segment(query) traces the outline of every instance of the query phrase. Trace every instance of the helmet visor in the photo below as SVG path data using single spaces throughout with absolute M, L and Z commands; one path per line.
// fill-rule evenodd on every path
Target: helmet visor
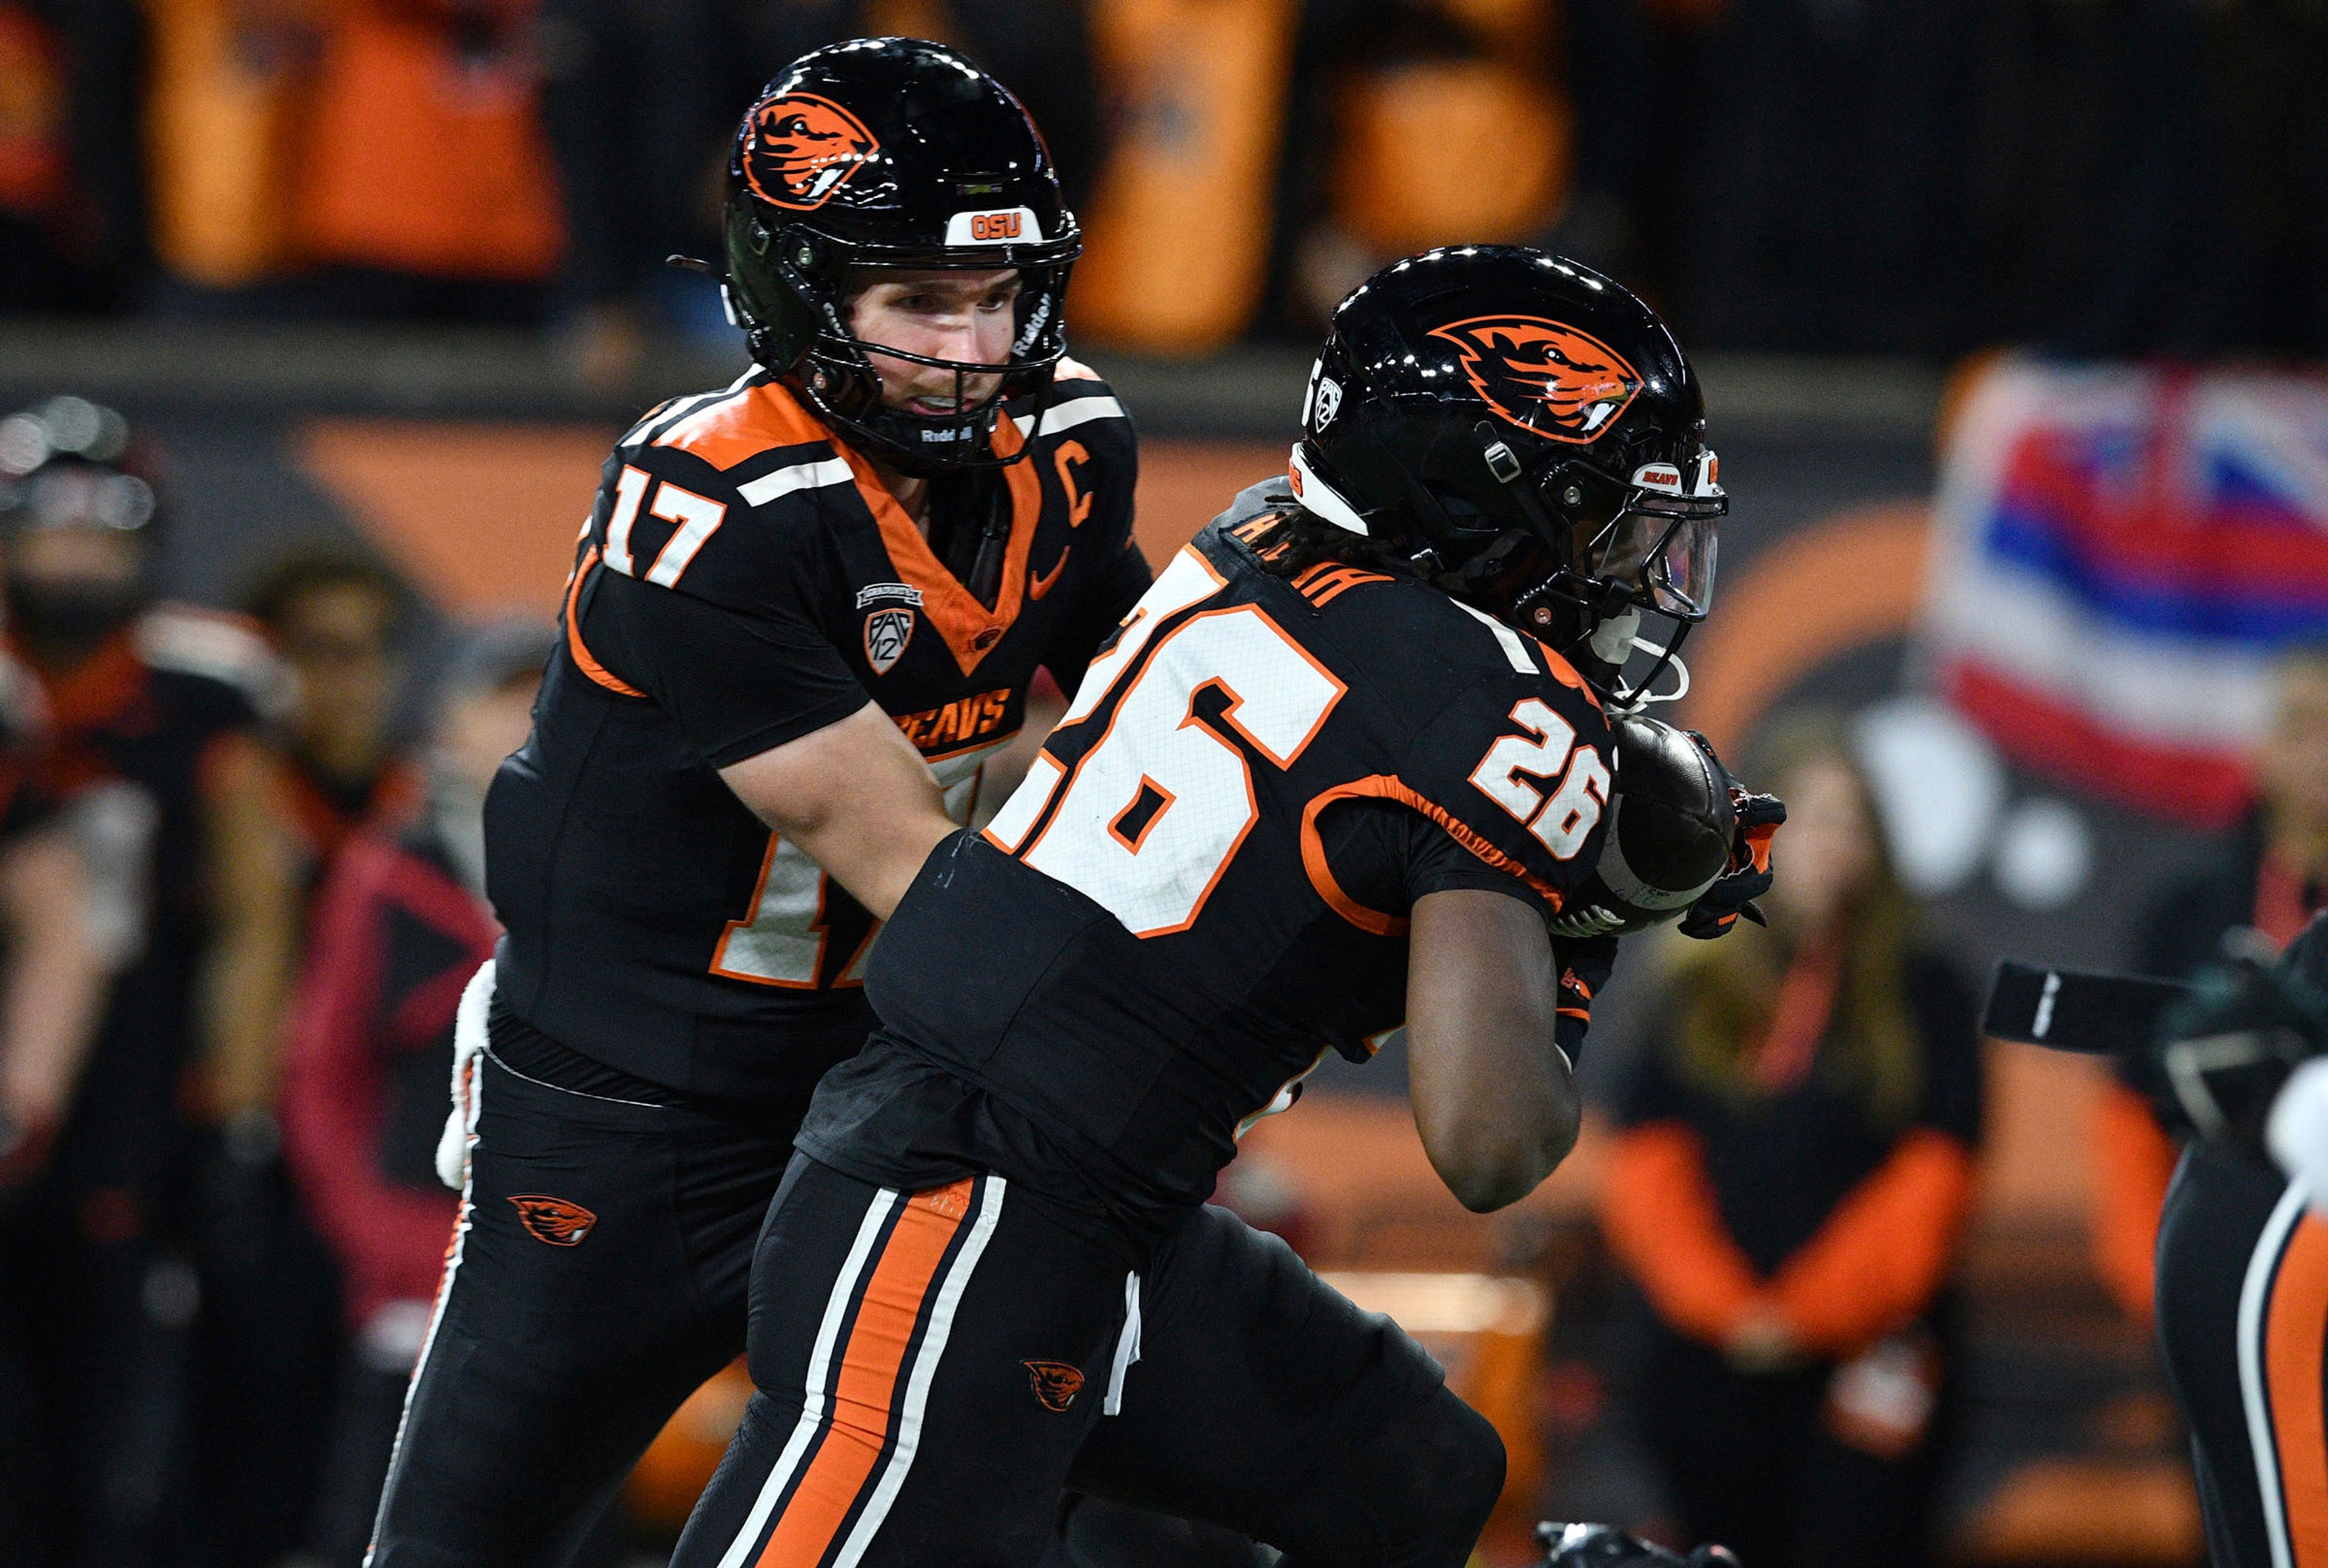
M 1594 578 L 1625 585 L 1642 606 L 1679 620 L 1697 621 L 1710 611 L 1714 577 L 1719 511 L 1702 502 L 1659 502 L 1626 511 L 1594 540 L 1586 558 L 1586 573 Z

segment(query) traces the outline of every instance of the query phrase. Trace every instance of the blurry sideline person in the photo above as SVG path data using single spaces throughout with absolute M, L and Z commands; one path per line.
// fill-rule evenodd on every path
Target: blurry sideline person
M 1035 1564 L 1049 1549 L 1064 1489 L 1225 1526 L 1281 1550 L 1288 1563 L 1460 1568 L 1504 1485 L 1503 1445 L 1409 1336 L 1333 1291 L 1283 1245 L 1205 1200 L 1245 1126 L 1293 1105 L 1302 1080 L 1329 1050 L 1363 1063 L 1382 1034 L 1406 1024 L 1415 1123 L 1433 1168 L 1467 1208 L 1497 1210 L 1534 1190 L 1573 1145 L 1579 1112 L 1570 1066 L 1617 944 L 1582 890 L 1601 863 L 1618 678 L 1644 611 L 1694 622 L 1709 598 L 1714 521 L 1726 510 L 1694 375 L 1661 321 L 1619 286 L 1556 258 L 1505 247 L 1461 247 L 1386 268 L 1342 303 L 1313 371 L 1288 474 L 1248 487 L 1168 566 L 1084 681 L 1021 787 L 983 832 L 953 834 L 929 857 L 873 952 L 867 980 L 882 1027 L 819 1084 L 752 1265 L 751 1404 L 672 1561 L 680 1568 Z
M 502 766 L 486 804 L 489 891 L 505 929 L 490 977 L 489 1041 L 464 1034 L 460 1116 L 444 1153 L 465 1187 L 464 1217 L 399 1436 L 374 1537 L 376 1568 L 559 1563 L 671 1411 L 743 1348 L 751 1249 L 813 1084 L 873 1027 L 861 968 L 878 929 L 926 853 L 973 809 L 983 762 L 1017 731 L 1038 667 L 1067 690 L 1150 581 L 1132 537 L 1134 438 L 1113 393 L 1065 355 L 1060 309 L 1080 239 L 1035 127 L 1005 87 L 936 45 L 890 38 L 832 47 L 793 62 L 746 111 L 734 144 L 722 283 L 756 366 L 728 388 L 666 403 L 622 437 L 605 468 L 526 746 Z
M 408 592 L 373 559 L 347 550 L 312 546 L 290 550 L 265 567 L 243 595 L 243 608 L 262 628 L 292 679 L 284 771 L 312 889 L 348 836 L 368 828 L 390 833 L 418 806 L 423 790 L 422 768 L 398 746 L 394 726 L 406 671 L 403 641 L 409 615 Z
M 258 639 L 230 621 L 153 605 L 147 574 L 155 530 L 167 523 L 148 481 L 128 469 L 128 430 L 116 413 L 61 397 L 0 422 L 7 502 L 0 510 L 8 648 L 27 670 L 51 738 L 36 778 L 57 801 L 89 870 L 91 925 L 118 976 L 46 1174 L 14 1223 L 38 1264 L 10 1282 L 41 1347 L 49 1472 L 33 1482 L 47 1536 L 75 1568 L 152 1563 L 194 1529 L 211 1530 L 241 1499 L 208 1496 L 186 1475 L 192 1321 L 202 1292 L 192 1260 L 231 1170 L 270 1156 L 268 1071 L 298 932 L 277 768 L 259 735 L 254 697 L 268 686 L 268 660 Z
M 14 715 L 0 743 L 0 931 L 6 956 L 0 967 L 0 1534 L 10 1563 L 42 1568 L 69 1563 L 69 1528 L 56 1502 L 71 1392 L 52 1377 L 54 1291 L 72 1289 L 56 1278 L 61 1252 L 51 1160 L 61 1128 L 70 1114 L 105 998 L 109 971 L 88 921 L 88 876 L 69 832 L 30 778 L 39 743 L 24 715 Z M 23 696 L 21 672 L 5 672 L 15 696 Z
M 542 663 L 554 648 L 549 628 L 521 624 L 474 632 L 446 676 L 429 735 L 426 800 L 408 823 L 371 825 L 353 833 L 325 879 L 288 1030 L 283 1115 L 286 1150 L 308 1206 L 339 1261 L 352 1348 L 343 1376 L 319 1492 L 312 1549 L 332 1568 L 357 1568 L 362 1560 L 410 1374 L 418 1356 L 458 1206 L 434 1169 L 460 994 L 500 934 L 484 897 L 483 801 L 497 768 L 526 739 Z
M 1636 1394 L 1638 1419 L 1693 1538 L 1718 1540 L 1766 1568 L 1873 1568 L 1928 1562 L 1934 1497 L 1948 1433 L 1957 1347 L 1945 1291 L 1969 1201 L 1982 1107 L 1974 1004 L 1960 984 L 1915 938 L 1913 910 L 1892 874 L 1865 784 L 1836 728 L 1807 718 L 1757 753 L 1788 806 L 1786 872 L 1769 900 L 1771 925 L 1676 954 L 1661 1011 L 1615 1109 L 1620 1128 L 1602 1190 L 1601 1218 L 1612 1250 L 1644 1291 L 1653 1316 Z
M 2142 922 L 2132 967 L 2141 973 L 2179 978 L 2218 956 L 2226 933 L 2248 927 L 2276 949 L 2286 946 L 2328 898 L 2328 646 L 2306 646 L 2285 653 L 2274 671 L 2271 710 L 2255 756 L 2255 805 L 2234 835 L 2210 859 L 2162 891 Z M 2157 1122 L 2145 1095 L 2114 1077 L 2096 1107 L 2097 1212 L 2094 1232 L 2098 1269 L 2128 1314 L 2147 1324 L 2153 1316 L 2156 1247 L 2160 1217 L 2179 1153 L 2174 1140 Z
M 233 1112 L 202 1184 L 202 1285 L 193 1444 L 200 1495 L 211 1517 L 208 1547 L 227 1562 L 271 1562 L 305 1539 L 342 1339 L 337 1265 L 299 1201 L 283 1161 L 276 1112 L 285 1039 L 270 1031 L 264 1054 L 244 1061 Z M 290 551 L 262 571 L 245 601 L 281 665 L 271 729 L 283 746 L 276 766 L 277 840 L 286 852 L 272 874 L 286 879 L 269 897 L 291 899 L 304 944 L 314 892 L 342 843 L 368 821 L 389 831 L 414 808 L 418 772 L 391 748 L 390 728 L 402 672 L 396 639 L 406 608 L 401 587 L 378 565 L 353 554 L 308 549 Z

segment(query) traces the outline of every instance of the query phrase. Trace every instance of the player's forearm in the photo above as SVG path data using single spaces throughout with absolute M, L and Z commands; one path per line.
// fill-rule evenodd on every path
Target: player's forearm
M 935 844 L 957 827 L 945 814 L 943 794 L 925 762 L 885 713 L 870 702 L 847 718 L 719 771 L 730 788 L 772 831 L 791 840 L 878 918 L 887 919 Z
M 1507 1039 L 1504 1049 L 1471 1053 L 1483 1070 L 1451 1082 L 1442 1081 L 1416 1094 L 1415 1113 L 1428 1156 L 1450 1191 L 1470 1210 L 1486 1213 L 1520 1200 L 1540 1185 L 1574 1147 L 1582 1114 L 1569 1067 L 1546 1028 L 1540 1036 L 1516 1035 Z
M 61 1121 L 69 1106 L 93 1038 L 109 975 L 82 917 L 86 898 L 79 859 L 61 836 L 45 834 L 14 850 L 0 869 L 0 897 L 5 897 L 13 957 L 0 989 L 0 1099 L 18 1118 L 52 1122 Z
M 1576 1141 L 1582 1115 L 1569 1061 L 1555 1044 L 1557 990 L 1550 945 L 1531 906 L 1499 893 L 1448 891 L 1417 900 L 1413 912 L 1408 996 L 1412 1099 L 1417 1127 L 1434 1169 L 1464 1206 L 1480 1213 L 1505 1207 L 1532 1191 L 1565 1157 Z
M 941 812 L 915 812 L 872 822 L 836 822 L 789 834 L 800 847 L 879 920 L 888 919 L 936 844 L 957 829 Z

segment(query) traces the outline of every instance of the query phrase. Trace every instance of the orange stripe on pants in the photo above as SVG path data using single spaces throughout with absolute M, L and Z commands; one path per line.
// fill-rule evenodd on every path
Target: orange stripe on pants
M 912 1335 L 943 1256 L 970 1210 L 972 1180 L 968 1178 L 916 1195 L 906 1201 L 885 1249 L 860 1293 L 857 1317 L 839 1370 L 823 1439 L 760 1556 L 756 1568 L 814 1568 L 830 1550 L 881 1454 Z
M 2307 1211 L 2291 1236 L 2275 1279 L 2265 1331 L 2265 1363 L 2286 1521 L 2295 1568 L 2328 1568 L 2328 1412 L 2323 1412 L 2323 1342 L 2328 1340 L 2328 1224 Z

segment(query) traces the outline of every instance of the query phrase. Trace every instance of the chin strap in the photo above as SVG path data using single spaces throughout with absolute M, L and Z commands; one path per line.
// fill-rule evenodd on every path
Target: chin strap
M 1676 702 L 1687 694 L 1691 685 L 1689 671 L 1677 652 L 1678 643 L 1667 647 L 1636 635 L 1632 640 L 1634 646 L 1657 655 L 1658 662 L 1653 666 L 1642 685 L 1635 688 L 1617 687 L 1606 706 L 1613 714 L 1635 714 L 1655 704 Z M 1669 668 L 1676 673 L 1676 686 L 1669 691 L 1660 692 L 1651 690 L 1658 676 Z

